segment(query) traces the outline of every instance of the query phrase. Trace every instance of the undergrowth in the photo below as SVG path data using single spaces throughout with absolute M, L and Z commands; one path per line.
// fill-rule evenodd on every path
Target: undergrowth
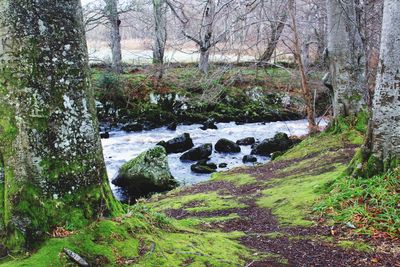
M 317 205 L 315 209 L 320 212 L 325 213 L 336 222 L 340 222 L 345 224 L 350 223 L 356 227 L 356 232 L 377 237 L 384 237 L 388 235 L 394 237 L 400 235 L 400 169 L 398 168 L 393 171 L 385 174 L 373 176 L 372 178 L 354 178 L 346 176 L 340 178 L 331 186 L 331 190 L 327 198 Z

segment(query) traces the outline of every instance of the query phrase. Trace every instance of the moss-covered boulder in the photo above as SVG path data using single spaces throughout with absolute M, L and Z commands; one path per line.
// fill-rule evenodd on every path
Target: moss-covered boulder
M 178 186 L 178 183 L 171 174 L 169 169 L 167 155 L 165 148 L 161 146 L 155 146 L 155 147 L 144 152 L 134 159 L 127 162 L 120 168 L 118 176 L 111 182 L 115 185 L 121 187 L 126 190 L 131 197 L 136 198 L 149 195 L 150 193 L 157 192 L 162 192 L 170 190 Z

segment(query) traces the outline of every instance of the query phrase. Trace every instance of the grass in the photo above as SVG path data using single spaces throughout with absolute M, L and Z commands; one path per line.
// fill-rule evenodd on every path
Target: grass
M 386 233 L 392 236 L 398 236 L 400 233 L 400 208 L 399 210 L 400 196 L 399 192 L 400 184 L 400 170 L 398 169 L 386 174 L 378 175 L 368 179 L 360 178 L 353 178 L 345 176 L 337 180 L 330 188 L 330 192 L 326 199 L 316 206 L 316 210 L 327 215 L 331 219 L 344 224 L 350 222 L 357 227 L 357 232 L 369 235 L 381 235 Z

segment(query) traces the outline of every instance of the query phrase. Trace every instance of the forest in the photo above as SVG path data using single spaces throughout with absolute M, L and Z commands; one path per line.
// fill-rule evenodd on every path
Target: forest
M 280 267 L 286 266 L 400 266 L 400 0 L 0 0 L 0 267 L 30 266 L 206 266 Z

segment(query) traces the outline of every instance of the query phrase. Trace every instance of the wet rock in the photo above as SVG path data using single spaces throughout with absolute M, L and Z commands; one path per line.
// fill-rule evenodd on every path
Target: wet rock
M 236 141 L 236 144 L 246 146 L 248 145 L 252 145 L 256 142 L 254 137 L 246 137 L 248 138 L 244 138 Z
M 205 161 L 199 161 L 198 163 L 191 165 L 191 171 L 195 173 L 206 174 L 212 173 L 217 171 L 217 165 L 213 163 L 208 163 Z
M 212 154 L 212 144 L 205 144 L 194 148 L 193 148 L 183 154 L 180 158 L 181 161 L 196 161 L 206 159 Z
M 208 121 L 202 124 L 204 125 L 201 127 L 199 128 L 203 130 L 212 129 L 216 129 L 214 130 L 218 129 L 218 128 L 213 121 Z
M 76 253 L 70 250 L 71 249 L 64 248 L 63 250 L 66 255 L 77 264 L 82 267 L 90 266 L 86 260 Z
M 190 149 L 194 146 L 193 142 L 189 134 L 185 133 L 172 139 L 166 142 L 164 141 L 159 142 L 157 145 L 162 146 L 166 149 L 167 153 L 167 154 L 174 153 L 180 153 L 186 151 Z
M 123 131 L 130 132 L 138 132 L 143 130 L 144 129 L 143 125 L 136 122 L 132 122 L 134 123 L 128 123 L 124 124 L 121 128 Z
M 111 135 L 107 132 L 101 132 L 100 135 L 101 138 L 104 139 L 108 139 L 110 136 Z
M 253 155 L 245 155 L 242 160 L 244 164 L 245 163 L 252 163 L 257 162 L 257 157 Z
M 175 131 L 177 127 L 177 123 L 175 122 L 170 123 L 167 127 L 167 129 L 171 131 Z
M 146 196 L 150 193 L 155 192 L 162 192 L 170 190 L 178 186 L 178 182 L 172 176 L 169 169 L 167 155 L 165 148 L 160 146 L 155 146 L 155 147 L 144 152 L 134 159 L 122 165 L 116 178 L 111 182 L 115 185 L 121 187 L 127 191 L 129 195 L 135 198 Z
M 226 163 L 221 163 L 217 166 L 220 168 L 225 168 L 229 165 Z
M 234 142 L 224 138 L 223 138 L 219 140 L 218 141 L 215 146 L 216 151 L 224 153 L 239 153 L 241 150 L 240 146 L 235 143 Z
M 251 152 L 252 155 L 260 155 L 269 156 L 271 153 L 279 151 L 285 151 L 292 147 L 293 145 L 293 141 L 284 133 L 278 133 L 272 138 L 263 140 L 262 142 L 254 146 L 254 147 Z

